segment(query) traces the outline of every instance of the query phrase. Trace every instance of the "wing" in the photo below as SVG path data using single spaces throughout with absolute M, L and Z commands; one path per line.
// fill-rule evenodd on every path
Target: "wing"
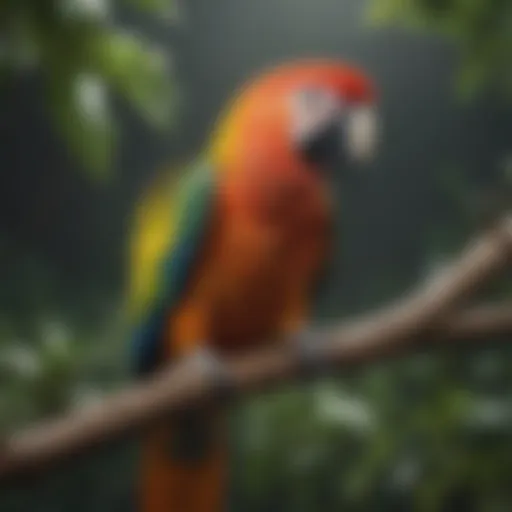
M 157 186 L 140 210 L 132 243 L 132 297 L 131 309 L 137 320 L 132 345 L 133 369 L 138 376 L 143 376 L 153 371 L 159 362 L 162 336 L 168 314 L 181 298 L 185 291 L 208 231 L 215 197 L 215 182 L 212 168 L 205 162 L 195 166 L 178 181 L 166 186 Z

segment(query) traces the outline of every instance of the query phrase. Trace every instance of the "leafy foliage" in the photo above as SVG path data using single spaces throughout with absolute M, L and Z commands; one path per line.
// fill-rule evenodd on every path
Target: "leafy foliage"
M 370 20 L 376 24 L 396 24 L 439 33 L 455 41 L 461 51 L 462 65 L 458 82 L 458 89 L 461 95 L 466 98 L 472 97 L 486 86 L 491 86 L 503 94 L 507 99 L 512 99 L 512 4 L 506 0 L 373 0 L 369 12 Z
M 174 86 L 169 58 L 158 45 L 152 43 L 142 35 L 116 25 L 116 3 L 110 0 L 7 0 L 0 7 L 3 32 L 0 61 L 0 68 L 4 81 L 15 79 L 28 72 L 40 73 L 44 81 L 47 103 L 57 127 L 72 151 L 96 177 L 102 177 L 112 166 L 117 130 L 111 103 L 111 93 L 120 96 L 130 103 L 149 124 L 161 129 L 169 124 L 175 99 Z M 171 22 L 176 20 L 173 0 L 123 0 L 128 7 L 140 9 Z
M 373 366 L 362 371 L 254 398 L 233 413 L 233 430 L 236 439 L 233 510 L 258 511 L 364 510 L 423 511 L 504 511 L 512 507 L 509 477 L 512 472 L 511 406 L 512 372 L 510 348 L 496 348 L 491 339 L 485 352 L 463 354 L 446 351 Z M 87 158 L 91 169 L 106 169 L 116 137 L 107 89 L 123 95 L 143 116 L 159 127 L 165 124 L 170 84 L 165 60 L 147 41 L 112 25 L 112 1 L 9 0 L 0 4 L 0 12 L 8 28 L 2 65 L 5 78 L 32 68 L 42 71 L 55 116 L 77 153 Z M 8 271 L 2 278 L 0 332 L 0 429 L 7 431 L 97 398 L 125 383 L 125 319 L 116 306 L 105 307 L 103 319 L 82 316 L 88 308 L 83 297 L 77 300 L 75 290 L 54 291 L 58 280 L 33 258 L 24 259 L 19 251 L 7 258 L 13 242 L 0 239 L 0 254 Z M 395 20 L 438 30 L 458 41 L 465 57 L 464 69 L 471 69 L 472 60 L 483 68 L 468 83 L 481 86 L 485 82 L 505 85 L 505 73 L 510 81 L 510 40 L 501 25 L 511 22 L 508 1 L 374 0 L 374 17 L 379 21 Z M 28 491 L 0 493 L 0 511 L 129 510 L 134 469 L 132 446 L 123 446 L 106 454 L 95 455 L 44 479 Z M 470 234 L 496 216 L 496 208 L 511 207 L 511 163 L 506 161 L 485 191 L 457 167 L 439 169 L 436 193 L 440 200 L 422 249 L 425 258 L 417 272 L 428 274 L 458 250 Z M 392 299 L 406 288 L 401 275 L 386 275 L 367 299 L 367 304 Z M 170 20 L 175 14 L 167 0 L 125 0 L 126 5 Z M 503 280 L 487 292 L 500 297 L 512 297 L 512 282 Z M 104 296 L 99 290 L 92 300 L 98 303 Z M 15 261 L 26 279 L 14 271 Z M 495 56 L 481 60 L 481 51 Z

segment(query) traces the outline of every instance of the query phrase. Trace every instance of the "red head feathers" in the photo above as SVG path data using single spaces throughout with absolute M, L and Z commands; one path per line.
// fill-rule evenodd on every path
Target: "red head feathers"
M 211 152 L 214 161 L 225 170 L 239 170 L 254 166 L 283 172 L 327 165 L 334 153 L 344 160 L 360 160 L 370 154 L 375 141 L 375 121 L 374 110 L 375 88 L 370 79 L 359 69 L 351 65 L 329 60 L 306 60 L 278 66 L 245 85 L 220 119 L 215 132 Z

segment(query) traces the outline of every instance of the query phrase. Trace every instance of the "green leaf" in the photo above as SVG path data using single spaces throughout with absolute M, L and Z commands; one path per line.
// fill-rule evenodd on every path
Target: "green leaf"
M 111 4 L 111 0 L 60 0 L 59 5 L 59 11 L 60 15 L 66 17 L 71 22 L 76 21 L 101 22 L 107 19 L 110 14 Z
M 459 98 L 464 101 L 469 101 L 474 99 L 478 93 L 486 83 L 488 79 L 488 65 L 485 61 L 473 59 L 468 59 L 462 66 L 456 80 L 456 88 Z
M 179 9 L 178 0 L 125 0 L 126 3 L 133 6 L 139 10 L 149 12 L 166 21 L 175 22 L 179 20 Z
M 478 92 L 488 85 L 494 88 L 506 100 L 512 99 L 512 74 L 509 63 L 512 59 L 511 29 L 512 25 L 512 4 L 504 0 L 461 0 L 457 1 L 435 0 L 374 0 L 369 3 L 368 18 L 372 25 L 395 25 L 414 28 L 437 35 L 446 36 L 462 50 L 464 63 L 456 84 L 456 91 L 463 100 L 473 100 Z
M 97 74 L 64 72 L 60 74 L 53 74 L 48 81 L 49 100 L 52 114 L 61 133 L 68 142 L 72 153 L 83 161 L 87 170 L 91 172 L 93 177 L 97 179 L 104 179 L 111 170 L 114 146 L 116 136 L 114 123 L 110 109 L 104 82 Z
M 176 101 L 174 83 L 171 77 L 169 62 L 164 53 L 157 47 L 144 40 L 141 36 L 125 31 L 105 32 L 96 37 L 92 50 L 92 65 L 101 76 L 136 109 L 143 118 L 155 127 L 162 128 L 169 126 Z
M 421 24 L 420 21 L 426 20 L 421 14 L 421 10 L 418 4 L 415 0 L 374 0 L 368 4 L 366 15 L 366 19 L 369 24 L 373 26 L 378 25 L 395 25 L 400 24 L 406 26 Z
M 381 1 L 374 1 L 369 3 L 366 12 L 366 18 L 370 24 L 385 24 L 395 20 L 401 13 L 401 8 L 400 4 L 403 3 L 396 0 L 383 0 Z

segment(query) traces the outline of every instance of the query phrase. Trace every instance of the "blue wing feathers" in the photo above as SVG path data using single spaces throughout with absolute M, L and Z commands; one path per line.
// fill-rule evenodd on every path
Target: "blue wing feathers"
M 160 273 L 161 277 L 157 292 L 152 303 L 148 309 L 148 313 L 137 327 L 132 340 L 132 351 L 134 358 L 134 371 L 137 376 L 143 376 L 154 371 L 160 359 L 162 335 L 164 331 L 166 319 L 170 311 L 182 297 L 194 268 L 204 239 L 207 231 L 214 198 L 214 178 L 211 168 L 204 164 L 194 169 L 184 185 L 184 203 L 178 223 L 175 244 L 162 261 Z

